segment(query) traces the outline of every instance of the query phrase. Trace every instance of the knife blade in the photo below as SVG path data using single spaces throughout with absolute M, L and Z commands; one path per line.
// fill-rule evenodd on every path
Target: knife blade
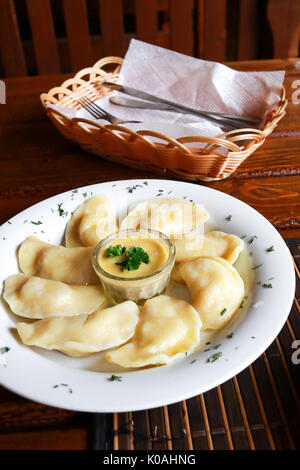
M 157 103 L 163 103 L 170 106 L 174 109 L 178 110 L 208 119 L 215 122 L 219 124 L 224 123 L 230 125 L 230 124 L 234 127 L 242 128 L 247 124 L 257 124 L 261 121 L 259 118 L 251 116 L 238 116 L 219 113 L 196 110 L 187 106 L 182 105 L 156 96 L 130 87 L 107 81 L 104 81 L 101 85 L 109 88 L 123 93 L 128 95 L 152 102 Z

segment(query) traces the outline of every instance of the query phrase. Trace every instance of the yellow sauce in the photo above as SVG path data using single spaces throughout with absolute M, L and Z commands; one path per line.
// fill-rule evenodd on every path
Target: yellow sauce
M 168 258 L 168 251 L 157 239 L 151 238 L 139 238 L 135 237 L 133 238 L 127 237 L 129 238 L 122 238 L 115 240 L 105 248 L 102 251 L 99 255 L 98 262 L 101 268 L 106 272 L 112 275 L 127 278 L 135 278 L 149 275 L 160 269 L 166 262 Z M 116 246 L 119 245 L 124 246 L 126 249 L 125 254 L 131 247 L 140 247 L 149 255 L 149 261 L 147 264 L 142 262 L 137 270 L 122 270 L 122 266 L 116 264 L 125 261 L 125 255 L 113 257 L 106 257 L 106 249 L 110 246 Z

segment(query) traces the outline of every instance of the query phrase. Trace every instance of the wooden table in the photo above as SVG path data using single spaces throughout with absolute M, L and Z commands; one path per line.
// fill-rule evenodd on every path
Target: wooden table
M 119 179 L 156 177 L 150 173 L 110 163 L 87 153 L 60 135 L 47 118 L 39 101 L 39 94 L 63 82 L 69 76 L 63 75 L 9 79 L 5 80 L 7 88 L 7 104 L 0 107 L 0 224 L 22 210 L 50 196 L 80 186 Z M 279 413 L 273 424 L 265 411 L 262 390 L 257 394 L 257 382 L 253 381 L 254 369 L 250 368 L 249 373 L 254 389 L 254 395 L 244 396 L 242 390 L 246 383 L 238 377 L 233 379 L 230 386 L 235 394 L 235 404 L 231 410 L 227 400 L 231 389 L 222 386 L 197 398 L 197 407 L 193 400 L 147 412 L 115 414 L 113 418 L 115 433 L 110 445 L 120 449 L 145 448 L 270 448 L 296 448 L 295 421 L 290 422 L 280 396 L 280 382 L 270 376 Z M 293 86 L 300 77 L 300 60 L 268 60 L 251 62 L 239 62 L 227 64 L 237 69 L 247 71 L 286 69 L 285 85 L 289 102 L 286 115 L 272 134 L 260 149 L 240 166 L 233 176 L 223 181 L 203 184 L 230 194 L 244 201 L 259 211 L 277 228 L 284 238 L 300 237 L 300 106 L 292 103 Z M 52 408 L 26 400 L 0 387 L 0 449 L 86 449 L 91 447 L 92 415 Z M 288 358 L 290 343 L 286 342 L 286 348 L 281 348 L 281 360 L 290 377 Z M 196 430 L 190 415 L 197 414 L 200 404 L 202 428 Z M 149 439 L 140 439 L 134 434 L 133 421 L 138 424 Z M 220 408 L 218 415 L 208 403 L 217 398 Z M 164 422 L 163 436 L 161 440 L 157 438 L 162 418 Z M 179 406 L 182 419 L 182 426 L 175 418 Z M 271 359 L 266 355 L 263 359 L 266 368 L 270 367 Z M 258 417 L 246 413 L 253 408 Z M 291 393 L 296 401 L 295 386 Z

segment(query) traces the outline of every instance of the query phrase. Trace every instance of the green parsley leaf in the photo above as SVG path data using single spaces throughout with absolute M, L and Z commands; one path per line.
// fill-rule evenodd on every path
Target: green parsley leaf
M 231 221 L 232 217 L 231 213 L 230 215 L 229 215 L 224 219 L 227 221 Z
M 8 351 L 12 348 L 5 346 L 3 347 L 1 347 L 0 350 L 0 355 L 2 355 L 8 352 L 10 352 Z
M 120 382 L 122 381 L 122 377 L 120 376 L 119 376 L 112 374 L 111 377 L 108 378 L 109 381 L 115 381 Z
M 40 225 L 43 223 L 40 221 L 31 221 L 32 224 L 36 225 Z
M 253 237 L 252 236 L 248 242 L 250 244 L 251 244 L 255 241 L 254 240 L 258 238 L 255 234 Z
M 110 257 L 112 258 L 118 256 L 122 256 L 124 253 L 126 249 L 125 247 L 119 244 L 119 245 L 114 246 L 110 246 L 106 249 L 105 253 L 105 257 Z
M 253 268 L 250 269 L 253 270 L 257 269 L 262 266 L 263 263 L 262 263 L 258 265 L 253 267 Z
M 273 244 L 272 246 L 271 246 L 265 251 L 270 252 L 276 251 L 275 250 Z
M 209 357 L 206 361 L 207 363 L 211 363 L 214 362 L 222 356 L 222 352 L 217 352 L 219 353 L 216 353 Z
M 228 308 L 224 308 L 220 313 L 221 317 L 222 316 L 226 313 L 227 309 Z
M 149 264 L 149 255 L 140 247 L 131 247 L 125 254 L 125 259 L 123 262 L 117 263 L 115 264 L 122 266 L 122 271 L 128 270 L 128 271 L 132 270 L 136 270 L 140 267 L 141 263 Z
M 58 204 L 58 210 L 59 216 L 64 217 L 66 217 L 68 214 L 68 212 L 63 209 L 62 206 L 63 203 L 59 203 L 61 204 Z

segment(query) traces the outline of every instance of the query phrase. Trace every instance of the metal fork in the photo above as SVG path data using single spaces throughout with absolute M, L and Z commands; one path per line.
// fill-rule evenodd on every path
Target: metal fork
M 131 120 L 122 120 L 111 114 L 92 101 L 92 100 L 87 97 L 83 97 L 79 99 L 78 100 L 78 101 L 82 107 L 88 111 L 94 118 L 106 120 L 112 124 L 118 125 L 116 124 L 131 123 L 139 123 L 143 121 Z

